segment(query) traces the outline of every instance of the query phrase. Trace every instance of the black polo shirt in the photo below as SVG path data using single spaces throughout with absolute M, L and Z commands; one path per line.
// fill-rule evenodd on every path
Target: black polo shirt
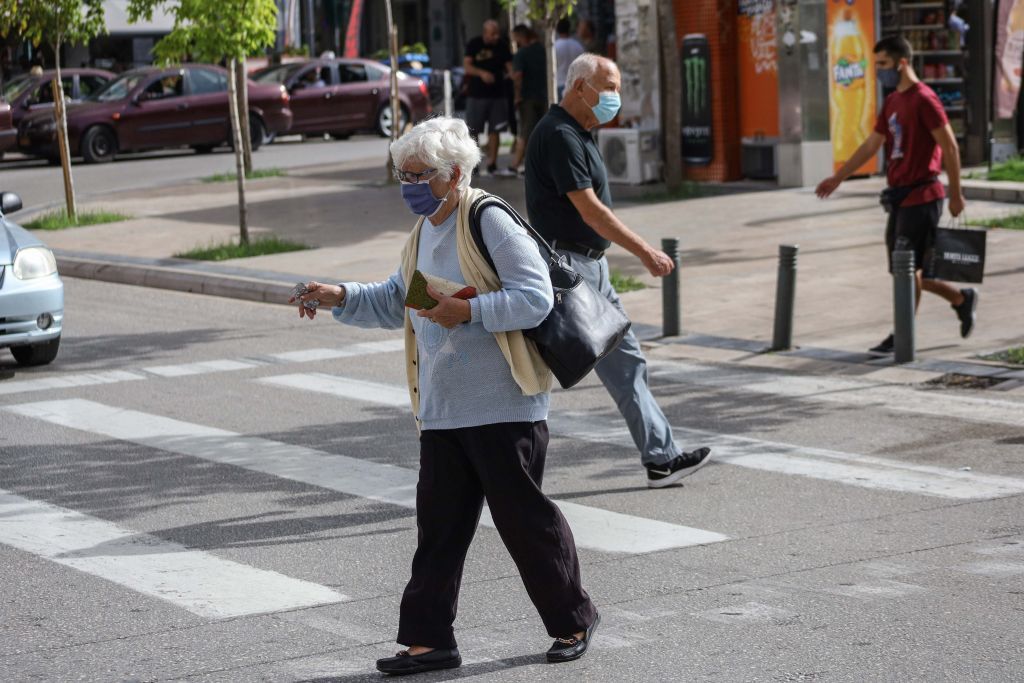
M 591 188 L 605 206 L 612 206 L 606 171 L 599 149 L 592 135 L 559 105 L 553 105 L 534 129 L 529 139 L 526 161 L 525 183 L 528 217 L 533 227 L 546 239 L 567 240 L 598 250 L 606 250 L 611 244 L 586 224 L 567 195 L 568 192 Z

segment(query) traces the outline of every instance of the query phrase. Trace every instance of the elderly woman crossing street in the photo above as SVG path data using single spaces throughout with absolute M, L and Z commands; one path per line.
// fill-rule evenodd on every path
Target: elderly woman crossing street
M 334 319 L 353 326 L 404 329 L 409 392 L 420 437 L 420 467 L 416 498 L 418 544 L 412 563 L 412 575 L 402 597 L 397 641 L 408 648 L 376 662 L 379 670 L 389 674 L 406 674 L 456 667 L 462 664 L 453 629 L 463 565 L 485 501 L 499 534 L 518 568 L 527 591 L 554 643 L 547 652 L 549 662 L 571 661 L 586 653 L 600 616 L 582 584 L 573 535 L 560 510 L 541 490 L 548 436 L 547 419 L 551 375 L 533 345 L 521 334 L 544 320 L 552 308 L 552 289 L 545 260 L 533 239 L 499 208 L 489 207 L 481 213 L 481 233 L 494 265 L 493 270 L 469 233 L 469 207 L 483 192 L 470 187 L 471 175 L 481 156 L 463 121 L 442 117 L 424 121 L 390 146 L 402 197 L 412 213 L 420 216 L 403 249 L 397 271 L 384 282 L 329 284 L 311 282 L 297 299 L 300 318 L 317 316 L 309 301 L 332 307 Z M 406 307 L 407 293 L 418 274 L 426 274 L 426 292 L 437 304 L 419 311 Z M 467 299 L 449 297 L 430 284 L 445 281 L 474 288 L 475 295 Z

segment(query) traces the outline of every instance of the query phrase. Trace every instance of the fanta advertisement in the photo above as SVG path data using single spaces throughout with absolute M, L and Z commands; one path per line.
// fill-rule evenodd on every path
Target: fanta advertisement
M 863 59 L 854 61 L 841 56 L 834 67 L 834 77 L 836 84 L 843 86 L 849 86 L 854 82 L 865 77 L 865 71 L 867 67 L 867 60 Z

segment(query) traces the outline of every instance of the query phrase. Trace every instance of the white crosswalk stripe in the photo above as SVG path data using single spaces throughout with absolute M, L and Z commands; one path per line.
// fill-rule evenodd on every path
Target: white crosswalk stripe
M 0 488 L 0 544 L 5 544 L 174 604 L 202 617 L 217 619 L 303 608 L 346 601 L 347 597 L 328 587 L 220 558 L 207 552 L 195 550 L 145 534 L 137 533 L 118 525 L 51 504 L 31 500 Z
M 7 411 L 68 427 L 167 451 L 240 467 L 353 495 L 409 508 L 415 508 L 416 471 L 255 437 L 80 399 L 72 399 L 7 406 Z M 641 553 L 724 541 L 727 537 L 718 533 L 620 513 L 558 500 L 558 505 L 569 522 L 578 546 L 612 553 Z M 485 509 L 480 523 L 493 527 L 493 522 Z
M 179 364 L 141 367 L 134 371 L 122 370 L 68 374 L 55 377 L 46 377 L 0 383 L 0 396 L 34 392 L 42 392 L 70 388 L 150 379 L 154 376 L 165 378 L 176 378 L 251 369 L 273 363 L 299 363 L 320 361 L 400 351 L 404 349 L 404 339 L 386 339 L 381 341 L 357 343 L 337 348 L 314 348 L 266 355 L 266 361 L 254 358 L 218 359 Z
M 712 448 L 715 461 L 766 471 L 810 477 L 854 486 L 957 499 L 988 499 L 1024 493 L 1024 479 L 931 467 L 882 458 L 744 437 L 725 435 L 673 426 L 678 443 L 706 445 Z M 408 397 L 404 387 L 371 382 L 324 374 L 313 375 L 300 373 L 258 379 L 263 383 L 328 394 L 347 399 L 381 403 L 385 405 L 408 405 Z M 621 419 L 610 421 L 602 417 L 578 413 L 569 414 L 552 411 L 548 421 L 553 434 L 596 443 L 613 443 L 632 450 L 635 446 Z

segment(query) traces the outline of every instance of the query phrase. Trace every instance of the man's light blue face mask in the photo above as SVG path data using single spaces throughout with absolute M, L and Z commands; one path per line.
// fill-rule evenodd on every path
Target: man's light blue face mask
M 621 101 L 619 93 L 612 91 L 599 91 L 591 85 L 587 80 L 583 82 L 599 95 L 599 100 L 591 108 L 597 120 L 600 125 L 606 124 L 612 120 L 620 109 Z

